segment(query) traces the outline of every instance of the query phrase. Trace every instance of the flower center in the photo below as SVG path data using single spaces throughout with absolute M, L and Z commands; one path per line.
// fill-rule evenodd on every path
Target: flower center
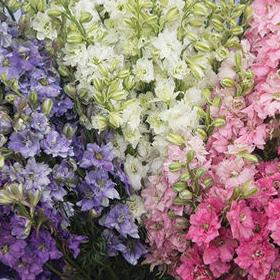
M 48 84 L 48 82 L 46 78 L 41 78 L 43 79 L 39 79 L 39 83 L 44 86 L 47 86 Z
M 257 258 L 263 255 L 263 254 L 260 250 L 256 250 L 254 254 L 255 257 Z
M 9 246 L 8 245 L 4 245 L 1 249 L 1 250 L 5 255 L 9 250 Z
M 242 222 L 246 220 L 246 214 L 245 216 L 242 212 L 241 214 L 240 212 L 239 217 L 240 222 Z
M 204 229 L 208 230 L 209 226 L 210 226 L 209 223 L 206 223 L 203 225 Z
M 95 159 L 103 159 L 103 155 L 101 153 L 97 153 L 95 157 L 97 158 Z

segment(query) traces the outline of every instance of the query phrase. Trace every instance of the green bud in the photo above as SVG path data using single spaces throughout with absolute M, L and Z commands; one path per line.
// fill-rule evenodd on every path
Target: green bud
M 108 124 L 107 120 L 104 116 L 100 115 L 96 115 L 91 117 L 93 118 L 91 119 L 93 127 L 98 130 L 100 131 L 104 131 L 108 126 Z
M 224 126 L 226 122 L 225 119 L 221 118 L 216 118 L 218 119 L 214 120 L 213 124 L 215 128 L 218 128 Z
M 209 89 L 208 88 L 204 88 L 202 92 L 202 95 L 205 100 L 210 103 L 211 93 Z
M 246 22 L 248 22 L 253 11 L 253 9 L 251 5 L 247 6 L 246 7 L 244 13 L 244 17 Z
M 120 114 L 116 112 L 110 112 L 109 115 L 109 120 L 110 124 L 111 124 L 115 127 L 120 127 L 122 125 L 123 121 L 123 120 Z
M 235 200 L 239 197 L 240 191 L 239 187 L 234 187 L 232 194 L 228 201 L 231 202 Z
M 239 38 L 235 36 L 229 39 L 228 40 L 224 46 L 227 47 L 231 47 L 235 46 L 239 44 Z
M 62 13 L 62 11 L 57 9 L 49 9 L 47 13 L 49 17 L 54 18 L 55 18 L 59 17 Z
M 242 154 L 241 156 L 251 162 L 256 163 L 258 162 L 258 158 L 254 155 L 250 154 Z
M 118 78 L 123 79 L 130 75 L 130 71 L 128 70 L 121 70 L 120 72 L 119 70 L 118 77 Z
M 185 200 L 191 200 L 193 195 L 192 195 L 191 191 L 190 191 L 187 189 L 184 190 L 179 192 L 179 197 Z
M 215 97 L 212 103 L 212 106 L 219 108 L 220 107 L 222 102 L 220 97 Z
M 201 4 L 202 3 L 198 3 L 194 5 L 193 10 L 194 15 L 199 16 L 206 16 L 208 12 L 208 11 L 205 5 Z
M 111 99 L 118 101 L 125 100 L 127 96 L 127 92 L 123 90 L 117 90 L 115 91 L 110 95 Z
M 204 73 L 202 69 L 199 65 L 191 63 L 191 64 L 188 65 L 190 69 L 191 72 L 195 78 L 199 80 L 203 78 L 204 77 Z
M 130 75 L 130 76 L 125 77 L 123 83 L 124 88 L 128 91 L 129 91 L 133 88 L 135 84 L 135 80 L 133 76 Z
M 13 182 L 14 183 L 7 183 L 1 188 L 0 193 L 0 205 L 13 203 L 19 200 L 22 200 L 23 192 L 23 186 L 24 185 Z
M 185 182 L 186 182 L 190 179 L 190 175 L 187 173 L 181 173 L 180 176 L 180 181 Z
M 96 102 L 100 104 L 104 104 L 105 100 L 103 94 L 99 92 L 95 92 L 93 95 L 94 98 Z
M 219 19 L 215 18 L 213 18 L 212 21 L 213 26 L 216 31 L 221 32 L 224 30 L 223 24 Z
M 199 51 L 204 52 L 208 52 L 210 49 L 210 47 L 207 43 L 203 42 L 195 42 L 193 45 L 196 50 Z
M 13 13 L 19 10 L 23 5 L 23 3 L 21 2 L 14 1 L 14 3 L 10 8 L 9 6 L 10 9 Z
M 210 0 L 205 0 L 204 3 L 206 7 L 210 9 L 214 9 L 216 5 L 215 3 Z
M 166 21 L 170 22 L 174 22 L 178 20 L 180 17 L 179 11 L 177 7 L 174 7 L 169 10 L 168 11 L 165 16 L 166 20 Z
M 187 228 L 191 225 L 190 224 L 187 218 L 183 217 L 177 217 L 176 221 L 176 225 L 175 226 L 177 230 L 182 230 Z
M 36 0 L 37 6 L 38 11 L 44 13 L 45 9 L 45 0 Z
M 83 38 L 81 34 L 76 32 L 70 32 L 67 36 L 67 42 L 70 44 L 78 44 L 82 43 Z
M 109 87 L 108 92 L 110 93 L 115 91 L 118 90 L 120 85 L 120 81 L 118 79 L 114 79 L 116 80 L 112 81 Z
M 41 192 L 37 190 L 38 191 L 33 191 L 29 190 L 27 193 L 27 203 L 31 209 L 31 212 L 34 212 L 34 210 L 38 203 L 41 197 Z
M 0 170 L 2 170 L 4 168 L 5 164 L 5 159 L 3 155 L 0 155 Z
M 188 31 L 185 35 L 186 37 L 190 42 L 194 42 L 198 41 L 198 38 L 196 34 L 192 32 Z
M 176 205 L 187 205 L 189 202 L 186 200 L 179 197 L 177 197 L 173 199 L 173 204 Z
M 256 187 L 254 187 L 252 188 L 245 193 L 243 195 L 244 198 L 246 199 L 250 197 L 251 196 L 252 196 L 258 192 L 260 190 Z
M 173 210 L 168 210 L 168 212 L 167 213 L 170 218 L 175 218 L 179 216 L 175 214 Z
M 185 141 L 183 137 L 179 135 L 174 133 L 170 133 L 170 135 L 169 133 L 166 139 L 167 141 L 173 144 L 181 146 L 185 146 Z
M 42 110 L 47 117 L 51 111 L 52 107 L 53 107 L 53 103 L 52 99 L 48 98 L 44 100 L 42 104 Z
M 58 70 L 59 74 L 63 77 L 68 77 L 69 75 L 69 71 L 67 67 L 65 66 L 59 65 Z
M 245 6 L 246 5 L 243 4 L 239 5 L 237 9 L 233 12 L 232 17 L 233 18 L 239 18 L 243 12 L 243 11 L 245 7 Z
M 196 27 L 196 28 L 200 27 L 204 25 L 204 21 L 200 20 L 193 19 L 195 20 L 188 20 L 188 22 L 192 27 Z
M 206 169 L 202 167 L 198 169 L 197 170 L 195 176 L 198 180 L 199 179 L 203 177 L 206 173 Z
M 31 103 L 35 105 L 36 104 L 38 100 L 38 96 L 37 92 L 33 91 L 32 90 L 29 94 L 29 98 Z
M 81 23 L 87 23 L 91 21 L 93 17 L 91 13 L 87 12 L 82 12 L 79 20 Z
M 15 101 L 16 97 L 16 95 L 12 94 L 8 94 L 5 96 L 5 100 L 9 103 L 13 103 Z
M 196 131 L 197 135 L 199 135 L 203 141 L 206 141 L 208 138 L 208 136 L 206 132 L 204 132 L 206 131 L 200 128 L 199 127 Z
M 8 87 L 10 87 L 13 91 L 17 91 L 18 89 L 18 80 L 15 78 L 10 78 L 12 79 L 8 80 Z
M 237 26 L 235 27 L 231 30 L 232 34 L 237 36 L 242 34 L 244 31 L 244 30 L 241 26 Z
M 99 64 L 98 69 L 101 75 L 107 77 L 108 75 L 108 71 L 106 67 L 102 64 Z
M 204 118 L 206 114 L 204 110 L 200 107 L 198 106 L 194 106 L 195 109 L 196 107 L 197 113 L 200 117 Z
M 232 27 L 236 27 L 237 23 L 234 19 L 229 19 L 229 23 L 231 26 Z
M 77 129 L 76 125 L 74 128 L 71 124 L 67 123 L 66 123 L 63 128 L 63 131 L 62 131 L 65 136 L 69 139 L 71 140 L 75 134 L 77 130 Z
M 186 182 L 178 182 L 174 184 L 173 187 L 172 187 L 175 192 L 180 192 L 186 189 L 188 186 Z
M 226 47 L 221 46 L 216 50 L 216 54 L 215 56 L 218 61 L 222 61 L 224 60 L 228 57 L 229 53 L 228 49 L 224 48 Z
M 8 75 L 4 72 L 2 73 L 1 74 L 1 78 L 2 82 L 6 85 L 8 81 L 7 76 Z
M 179 163 L 172 163 L 169 165 L 169 169 L 171 172 L 175 172 L 180 170 L 185 166 L 183 164 Z
M 93 84 L 95 88 L 95 89 L 101 92 L 102 92 L 102 91 L 104 87 L 100 78 L 96 77 L 95 76 L 93 80 Z
M 236 82 L 231 78 L 230 77 L 227 77 L 223 78 L 220 82 L 221 86 L 222 86 L 226 88 L 231 88 L 236 86 Z
M 76 87 L 72 86 L 74 85 L 68 84 L 66 85 L 65 85 L 63 89 L 64 89 L 65 92 L 70 98 L 75 99 L 77 95 L 77 92 Z
M 250 190 L 250 187 L 252 183 L 252 180 L 247 180 L 242 186 L 242 192 L 243 194 L 249 190 Z
M 206 188 L 207 188 L 211 187 L 213 183 L 213 179 L 212 178 L 208 178 L 204 180 L 203 179 L 203 183 L 205 187 Z
M 189 150 L 187 153 L 187 157 L 186 155 L 187 159 L 187 164 L 189 164 L 191 162 L 195 155 L 195 151 L 193 150 Z
M 238 71 L 242 70 L 241 69 L 242 63 L 242 56 L 240 52 L 239 51 L 235 53 L 235 64 Z

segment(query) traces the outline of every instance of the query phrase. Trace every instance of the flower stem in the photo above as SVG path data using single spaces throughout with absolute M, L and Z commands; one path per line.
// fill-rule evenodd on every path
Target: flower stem
M 50 270 L 56 274 L 61 277 L 62 280 L 63 278 L 64 277 L 62 273 L 61 273 L 57 270 L 51 265 L 49 263 L 45 263 L 45 264 Z

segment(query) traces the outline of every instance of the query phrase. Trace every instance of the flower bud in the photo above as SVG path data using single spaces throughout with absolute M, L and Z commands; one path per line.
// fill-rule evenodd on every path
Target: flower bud
M 175 192 L 180 192 L 186 189 L 188 186 L 186 182 L 178 182 L 174 184 L 173 187 L 172 187 Z
M 81 23 L 87 23 L 91 21 L 93 17 L 91 13 L 87 12 L 82 12 L 79 20 Z
M 235 46 L 239 44 L 239 38 L 235 36 L 231 38 L 226 42 L 227 43 L 223 46 L 226 47 L 231 47 Z
M 258 162 L 258 158 L 254 155 L 250 154 L 242 154 L 241 156 L 251 162 L 256 163 Z
M 199 80 L 203 78 L 204 77 L 204 73 L 202 69 L 199 65 L 191 63 L 191 64 L 188 65 L 190 69 L 191 72 L 195 78 Z
M 80 88 L 78 92 L 78 95 L 80 99 L 84 104 L 88 104 L 92 101 L 93 101 L 94 96 L 91 91 L 85 88 Z
M 170 22 L 174 22 L 178 20 L 180 17 L 179 11 L 177 7 L 174 7 L 169 10 L 168 11 L 165 16 L 166 20 L 166 21 Z
M 8 82 L 8 87 L 10 87 L 13 91 L 17 91 L 18 89 L 18 80 L 15 78 L 11 78 Z
M 201 20 L 194 19 L 192 20 L 188 20 L 188 22 L 191 26 L 196 28 L 200 27 L 205 23 Z
M 59 74 L 63 77 L 68 77 L 69 75 L 69 71 L 67 67 L 62 65 L 59 65 L 58 70 Z
M 5 100 L 9 103 L 13 103 L 15 101 L 16 97 L 16 95 L 12 94 L 8 94 L 5 96 Z
M 200 128 L 199 127 L 196 131 L 197 135 L 199 135 L 203 141 L 206 141 L 208 138 L 208 136 L 206 132 L 204 132 L 206 131 Z
M 75 99 L 77 95 L 77 91 L 75 87 L 73 85 L 69 84 L 65 85 L 63 89 L 64 89 L 65 92 L 70 98 Z
M 223 24 L 219 19 L 215 18 L 213 18 L 212 21 L 213 26 L 216 31 L 221 32 L 224 30 Z
M 54 18 L 55 18 L 59 17 L 62 13 L 62 11 L 57 9 L 49 9 L 47 13 L 49 17 Z
M 126 69 L 119 71 L 118 74 L 118 78 L 123 79 L 126 77 L 130 75 L 130 71 Z
M 184 190 L 179 192 L 179 197 L 186 200 L 191 200 L 193 195 L 192 195 L 191 191 L 190 191 L 187 189 Z
M 200 3 L 196 3 L 193 8 L 193 11 L 194 15 L 199 16 L 206 16 L 208 12 L 207 8 L 202 4 Z
M 100 78 L 96 77 L 95 76 L 93 80 L 93 84 L 95 88 L 95 89 L 101 92 L 102 92 L 102 91 L 104 87 L 102 83 L 102 80 Z
M 173 204 L 176 205 L 187 205 L 189 202 L 186 200 L 179 197 L 177 197 L 173 199 Z
M 172 163 L 169 165 L 169 169 L 171 172 L 175 172 L 180 170 L 185 166 L 183 164 L 179 163 Z
M 206 188 L 207 188 L 211 187 L 213 183 L 213 179 L 212 178 L 208 178 L 204 180 L 203 179 L 203 183 L 205 187 Z
M 115 81 L 112 81 L 108 89 L 109 94 L 110 93 L 119 89 L 120 83 L 121 82 L 117 79 L 113 80 Z
M 230 77 L 227 77 L 223 78 L 220 82 L 221 86 L 222 86 L 226 88 L 231 88 L 236 86 L 236 82 L 231 78 Z
M 125 100 L 127 96 L 127 92 L 123 90 L 117 90 L 113 92 L 110 97 L 111 97 L 111 99 L 118 101 Z
M 70 44 L 78 44 L 82 43 L 83 38 L 81 34 L 76 32 L 70 32 L 67 36 L 67 42 Z
M 99 132 L 104 131 L 108 126 L 108 124 L 107 120 L 104 116 L 100 115 L 95 115 L 94 117 L 93 115 L 91 119 L 92 123 L 92 124 L 95 129 L 99 130 Z
M 45 9 L 45 0 L 36 0 L 37 7 L 38 11 L 44 13 Z
M 248 22 L 251 15 L 253 11 L 253 8 L 250 4 L 248 7 L 247 5 L 244 11 L 244 17 L 247 22 Z
M 170 133 L 170 135 L 169 133 L 166 139 L 167 141 L 173 144 L 181 146 L 181 145 L 184 146 L 185 146 L 185 142 L 184 138 L 179 135 L 174 133 Z
M 195 151 L 193 150 L 189 150 L 187 153 L 187 157 L 186 155 L 187 159 L 187 164 L 189 164 L 191 162 L 195 155 Z
M 235 26 L 236 28 L 237 22 L 233 19 L 229 19 L 229 24 L 232 25 L 230 26 L 234 28 Z
M 239 4 L 241 5 L 238 5 L 236 9 L 233 13 L 232 18 L 239 18 L 243 12 L 243 11 L 245 7 L 245 5 L 243 4 Z
M 41 197 L 41 192 L 37 190 L 38 191 L 28 190 L 27 195 L 27 203 L 31 209 L 31 211 L 32 213 L 38 203 Z
M 220 97 L 215 97 L 212 103 L 212 106 L 219 108 L 220 107 L 222 102 Z
M 38 100 L 38 96 L 37 92 L 33 91 L 32 90 L 29 94 L 29 99 L 31 103 L 35 105 L 36 104 Z
M 99 64 L 98 69 L 101 75 L 106 77 L 107 75 L 108 77 L 108 71 L 106 67 L 102 64 Z
M 132 89 L 135 84 L 135 81 L 134 77 L 130 75 L 131 76 L 126 76 L 128 77 L 124 78 L 123 84 L 124 88 L 128 91 Z
M 0 155 L 0 170 L 4 168 L 5 164 L 5 159 L 3 155 Z
M 228 201 L 231 202 L 235 200 L 239 197 L 240 193 L 240 188 L 238 187 L 234 187 L 232 194 Z
M 207 43 L 203 42 L 195 42 L 193 45 L 196 50 L 199 51 L 204 52 L 208 52 L 210 49 L 210 47 Z
M 242 70 L 241 69 L 242 63 L 242 56 L 240 52 L 239 51 L 235 53 L 235 64 L 238 71 Z
M 218 128 L 224 126 L 226 122 L 225 119 L 221 118 L 216 118 L 218 119 L 214 120 L 213 124 L 215 128 Z
M 243 194 L 243 197 L 246 199 L 250 197 L 251 196 L 252 196 L 258 192 L 260 190 L 256 187 L 254 187 L 252 188 Z
M 196 34 L 192 32 L 188 31 L 185 35 L 185 36 L 190 42 L 194 42 L 198 41 L 198 38 Z
M 211 93 L 209 89 L 208 88 L 204 88 L 202 92 L 202 95 L 205 100 L 210 103 Z
M 224 48 L 226 47 L 220 46 L 216 51 L 215 56 L 218 61 L 222 61 L 226 59 L 228 57 L 229 53 L 228 49 Z
M 63 128 L 63 131 L 62 131 L 65 136 L 69 139 L 71 140 L 75 134 L 77 130 L 77 127 L 75 126 L 70 125 L 72 124 L 66 123 Z
M 186 182 L 190 179 L 190 175 L 187 173 L 181 173 L 180 176 L 180 181 L 185 182 Z
M 14 183 L 6 183 L 2 189 L 0 191 L 0 204 L 8 204 L 13 203 L 19 200 L 22 200 L 23 192 L 23 186 L 24 185 L 13 182 Z
M 109 120 L 110 124 L 111 124 L 115 127 L 120 127 L 122 125 L 123 121 L 123 120 L 120 114 L 116 112 L 110 112 L 109 115 Z
M 190 224 L 187 218 L 183 217 L 178 217 L 176 220 L 176 226 L 175 226 L 177 230 L 182 230 L 187 228 L 191 225 Z
M 2 82 L 6 85 L 8 81 L 7 76 L 8 75 L 4 72 L 2 73 L 1 74 L 1 78 Z
M 199 179 L 203 177 L 206 173 L 206 169 L 202 167 L 198 169 L 197 170 L 195 176 L 198 180 Z
M 47 117 L 51 111 L 52 107 L 53 107 L 53 103 L 52 99 L 48 98 L 44 100 L 42 104 L 42 110 Z
M 210 9 L 214 9 L 215 7 L 215 3 L 210 0 L 205 0 L 207 1 L 204 1 L 205 6 Z
M 195 108 L 197 113 L 200 117 L 204 118 L 206 114 L 204 110 L 200 107 L 198 106 L 194 106 L 194 108 Z
M 93 95 L 94 98 L 96 102 L 100 104 L 104 104 L 105 100 L 103 94 L 98 92 L 95 92 Z
M 173 210 L 168 210 L 168 212 L 167 213 L 170 218 L 176 218 L 179 216 L 175 214 Z
M 237 26 L 235 27 L 231 30 L 232 34 L 238 36 L 236 35 L 241 35 L 244 31 L 244 30 L 241 26 Z

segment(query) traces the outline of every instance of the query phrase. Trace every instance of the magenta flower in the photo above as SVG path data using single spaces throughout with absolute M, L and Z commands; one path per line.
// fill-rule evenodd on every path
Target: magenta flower
M 269 204 L 266 212 L 269 218 L 268 224 L 267 228 L 272 232 L 271 235 L 271 236 L 276 244 L 280 245 L 280 199 L 273 199 Z
M 243 200 L 238 202 L 234 201 L 233 201 L 231 206 L 231 210 L 227 213 L 227 218 L 230 224 L 233 237 L 239 239 L 247 239 L 251 237 L 253 229 L 254 229 L 254 225 L 252 217 L 252 212 L 250 208 L 246 207 L 246 203 L 245 200 Z
M 219 231 L 218 230 L 221 226 L 221 221 L 219 221 L 219 218 L 214 210 L 212 206 L 208 206 L 207 204 L 203 203 L 201 204 L 200 204 L 198 209 L 196 213 L 192 215 L 191 214 L 190 220 L 191 226 L 188 233 L 187 238 L 191 239 L 191 240 L 199 245 L 203 245 L 203 244 L 211 242 L 214 239 L 219 235 Z
M 276 250 L 274 246 L 270 244 L 268 239 L 262 239 L 259 235 L 255 235 L 251 241 L 243 241 L 240 245 L 236 250 L 238 257 L 234 260 L 239 266 L 247 271 L 256 279 L 260 280 L 264 280 L 269 273 L 273 263 L 276 258 Z

